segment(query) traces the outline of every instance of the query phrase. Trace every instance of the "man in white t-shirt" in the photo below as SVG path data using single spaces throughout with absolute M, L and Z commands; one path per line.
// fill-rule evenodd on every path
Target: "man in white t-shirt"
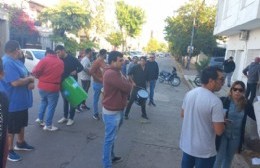
M 180 140 L 180 147 L 183 151 L 182 164 L 181 162 L 182 168 L 193 168 L 195 165 L 195 168 L 212 168 L 215 160 L 216 152 L 215 143 L 215 139 L 216 135 L 221 135 L 224 130 L 224 119 L 223 106 L 220 99 L 214 94 L 215 91 L 219 91 L 223 85 L 225 79 L 223 75 L 222 70 L 216 67 L 206 67 L 202 72 L 201 79 L 202 87 L 198 87 L 188 92 L 185 96 L 182 107 L 181 116 L 183 120 L 181 135 Z
M 91 64 L 90 60 L 92 56 L 93 52 L 92 54 L 92 50 L 91 48 L 87 48 L 85 51 L 85 56 L 83 56 L 82 60 L 81 58 L 81 63 L 84 69 L 79 73 L 82 86 L 82 87 L 88 94 L 89 87 L 90 89 L 91 80 L 91 76 L 89 72 L 90 68 L 91 68 Z M 80 109 L 84 109 L 89 110 L 91 109 L 86 105 L 85 99 L 81 104 L 81 105 Z

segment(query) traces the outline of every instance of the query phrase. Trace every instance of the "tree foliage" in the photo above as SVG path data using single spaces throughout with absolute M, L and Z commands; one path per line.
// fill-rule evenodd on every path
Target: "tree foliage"
M 116 4 L 116 13 L 117 21 L 121 31 L 123 34 L 124 44 L 123 49 L 124 51 L 124 46 L 126 45 L 126 41 L 127 37 L 135 38 L 136 37 L 141 34 L 142 26 L 145 22 L 145 14 L 144 10 L 138 7 L 136 7 L 128 5 L 123 1 L 118 1 Z
M 87 12 L 88 11 L 89 11 L 90 17 L 90 21 L 88 26 L 84 28 L 84 32 L 86 36 L 87 41 L 97 42 L 102 35 L 104 34 L 108 25 L 105 20 L 105 4 L 104 0 L 95 0 L 90 2 L 90 0 L 83 0 L 83 4 L 85 4 Z
M 30 18 L 28 14 L 23 11 L 22 9 L 10 6 L 5 5 L 6 11 L 7 11 L 9 15 L 10 35 L 10 39 L 19 41 L 21 47 L 26 47 L 26 45 L 30 44 L 34 44 L 38 43 L 37 38 L 38 40 L 39 34 L 39 33 L 34 24 L 34 21 Z
M 156 52 L 167 52 L 168 48 L 166 43 L 162 42 L 160 42 L 156 39 L 155 38 L 151 38 L 148 42 L 146 48 L 145 46 L 144 50 L 149 53 Z
M 52 8 L 47 8 L 40 16 L 41 21 L 46 23 L 51 22 L 51 26 L 53 29 L 54 34 L 53 37 L 54 41 L 62 42 L 66 45 L 67 44 L 66 48 L 73 52 L 81 48 L 92 47 L 98 48 L 97 43 L 101 34 L 105 32 L 105 28 L 104 5 L 104 0 L 97 0 L 93 1 L 87 0 L 77 1 L 77 2 L 70 0 L 63 0 L 62 3 Z M 69 38 L 67 34 L 73 34 L 76 38 L 80 32 L 85 34 L 83 34 L 85 40 L 82 40 L 79 45 L 73 38 Z
M 57 6 L 51 8 L 47 8 L 42 12 L 40 16 L 40 20 L 47 23 L 49 20 L 51 23 L 51 25 L 54 31 L 54 34 L 58 36 L 65 37 L 65 32 L 68 33 L 77 34 L 79 30 L 88 25 L 90 20 L 90 16 L 89 12 L 85 10 L 85 7 L 78 3 L 69 1 L 67 1 L 62 3 Z
M 182 56 L 187 55 L 187 47 L 190 45 L 192 28 L 193 26 L 193 21 L 195 17 L 195 23 L 194 27 L 195 29 L 193 41 L 194 50 L 193 55 L 198 55 L 201 51 L 208 55 L 212 54 L 214 49 L 216 46 L 216 36 L 213 36 L 214 25 L 214 21 L 216 13 L 216 8 L 213 6 L 208 6 L 202 3 L 202 0 L 191 0 L 177 10 L 175 15 L 166 19 L 166 25 L 165 29 L 166 35 L 166 39 L 169 43 L 171 51 L 176 55 Z
M 122 45 L 123 41 L 123 36 L 121 32 L 113 32 L 109 34 L 106 38 L 106 39 L 109 43 L 115 47 L 117 47 L 121 45 Z
M 153 52 L 157 52 L 158 51 L 160 47 L 160 43 L 155 38 L 151 38 L 148 42 L 146 48 L 145 46 L 145 51 L 149 53 Z

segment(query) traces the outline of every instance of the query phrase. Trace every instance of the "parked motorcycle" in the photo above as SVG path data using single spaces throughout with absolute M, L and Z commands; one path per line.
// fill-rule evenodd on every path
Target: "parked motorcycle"
M 161 71 L 159 75 L 159 78 L 158 79 L 160 83 L 164 83 L 165 82 L 172 85 L 173 86 L 179 86 L 181 82 L 181 80 L 179 76 L 177 75 L 177 71 L 175 67 L 173 67 L 173 69 L 171 73 L 166 71 Z

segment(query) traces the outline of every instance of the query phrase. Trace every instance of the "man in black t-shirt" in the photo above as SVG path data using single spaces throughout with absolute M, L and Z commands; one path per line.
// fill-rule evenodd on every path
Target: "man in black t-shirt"
M 83 66 L 81 64 L 78 59 L 71 55 L 66 52 L 64 46 L 59 45 L 55 47 L 55 51 L 58 56 L 63 60 L 64 64 L 64 71 L 62 77 L 62 81 L 66 79 L 67 77 L 72 76 L 77 82 L 77 73 L 78 73 L 83 70 Z M 58 122 L 59 124 L 67 122 L 66 123 L 67 126 L 70 126 L 74 124 L 75 107 L 71 106 L 63 93 L 62 94 L 64 105 L 64 115 Z
M 132 91 L 131 94 L 127 107 L 125 111 L 125 119 L 127 120 L 132 105 L 135 100 L 136 100 L 138 91 L 141 89 L 146 89 L 146 85 L 148 74 L 147 76 L 146 61 L 146 57 L 141 57 L 140 59 L 140 63 L 134 66 L 128 73 L 128 77 L 132 80 L 135 85 L 135 86 Z M 141 105 L 142 114 L 142 118 L 146 120 L 148 119 L 146 112 L 146 101 L 142 101 L 140 105 Z

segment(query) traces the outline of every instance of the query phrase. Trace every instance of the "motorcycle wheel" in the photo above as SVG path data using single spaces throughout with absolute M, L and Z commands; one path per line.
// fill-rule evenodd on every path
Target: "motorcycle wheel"
M 197 86 L 201 86 L 201 84 L 200 77 L 196 77 L 194 80 L 195 85 Z
M 179 86 L 181 82 L 180 78 L 177 76 L 176 76 L 172 79 L 171 84 L 173 86 Z
M 159 76 L 158 81 L 161 83 L 165 82 L 164 81 L 163 77 L 161 76 Z

